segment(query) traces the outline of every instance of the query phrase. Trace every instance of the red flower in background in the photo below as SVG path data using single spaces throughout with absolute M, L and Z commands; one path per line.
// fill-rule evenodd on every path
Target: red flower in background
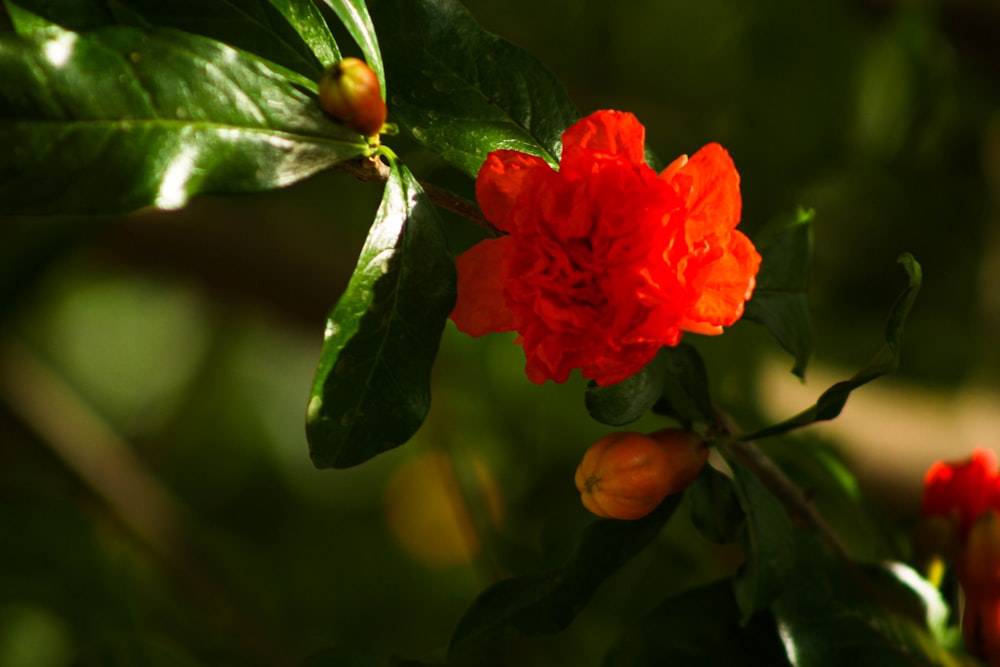
M 965 605 L 962 617 L 962 631 L 967 647 L 994 667 L 1000 667 L 1000 470 L 995 452 L 980 449 L 974 451 L 970 460 L 934 463 L 925 475 L 921 511 L 924 516 L 944 518 L 953 526 L 958 539 L 952 555 L 959 581 L 965 593 Z
M 739 319 L 752 292 L 761 257 L 747 237 L 737 230 L 741 208 L 738 174 L 727 152 L 717 144 L 708 144 L 689 159 L 683 155 L 658 175 L 644 161 L 644 128 L 631 113 L 598 111 L 565 130 L 559 171 L 553 170 L 543 159 L 508 149 L 491 152 L 479 172 L 475 193 L 486 217 L 507 235 L 482 241 L 458 258 L 458 301 L 451 316 L 459 329 L 473 336 L 516 329 L 527 358 L 526 373 L 533 382 L 565 381 L 573 368 L 602 385 L 618 382 L 641 370 L 663 345 L 677 345 L 684 331 L 715 335 Z
M 926 516 L 954 517 L 957 521 L 963 539 L 967 536 L 974 523 L 986 509 L 991 507 L 1000 510 L 1000 471 L 996 454 L 991 450 L 977 449 L 968 460 L 951 462 L 940 461 L 933 464 L 925 475 L 921 508 L 921 513 Z

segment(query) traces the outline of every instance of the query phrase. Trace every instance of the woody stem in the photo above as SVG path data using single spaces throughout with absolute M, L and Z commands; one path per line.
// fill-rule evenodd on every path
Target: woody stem
M 735 426 L 729 415 L 716 408 L 717 429 L 725 436 L 720 440 L 718 445 L 755 475 L 758 479 L 784 506 L 792 520 L 817 532 L 831 551 L 846 559 L 850 559 L 850 553 L 838 536 L 797 484 L 790 479 L 755 443 L 736 439 Z

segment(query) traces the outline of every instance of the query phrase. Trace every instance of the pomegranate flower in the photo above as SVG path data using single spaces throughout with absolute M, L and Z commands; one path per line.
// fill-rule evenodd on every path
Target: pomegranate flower
M 641 370 L 662 346 L 678 344 L 683 331 L 716 335 L 740 318 L 753 289 L 761 258 L 748 238 L 735 228 L 740 220 L 739 176 L 727 152 L 719 144 L 708 144 L 691 157 L 681 156 L 658 175 L 644 160 L 644 128 L 630 112 L 598 111 L 573 125 L 563 133 L 563 151 L 558 172 L 540 158 L 511 150 L 491 151 L 479 172 L 475 192 L 485 216 L 506 235 L 480 242 L 458 258 L 458 300 L 451 317 L 460 330 L 473 336 L 515 330 L 526 354 L 526 374 L 534 383 L 564 382 L 574 368 L 603 386 L 618 382 Z
M 959 581 L 965 593 L 965 604 L 961 622 L 963 636 L 970 651 L 985 660 L 993 667 L 1000 667 L 1000 470 L 996 454 L 989 450 L 978 449 L 967 461 L 935 462 L 925 475 L 921 511 L 924 516 L 943 518 L 953 527 L 958 539 L 952 554 Z

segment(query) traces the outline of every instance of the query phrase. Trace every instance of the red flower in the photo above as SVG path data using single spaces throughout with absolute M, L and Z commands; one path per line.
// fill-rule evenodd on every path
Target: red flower
M 992 507 L 1000 511 L 1000 473 L 996 454 L 992 450 L 976 449 L 969 460 L 950 462 L 936 461 L 925 475 L 921 508 L 922 515 L 952 517 L 957 520 L 962 538 L 967 536 L 974 523 L 986 509 Z
M 631 113 L 600 110 L 565 130 L 559 172 L 540 158 L 507 149 L 490 153 L 477 176 L 476 194 L 485 216 L 507 235 L 482 241 L 458 258 L 458 302 L 451 316 L 459 329 L 473 336 L 516 329 L 527 358 L 526 373 L 533 382 L 564 382 L 575 367 L 602 386 L 620 381 L 641 370 L 663 345 L 677 345 L 684 331 L 715 335 L 742 316 L 744 304 L 751 294 L 761 258 L 745 235 L 735 229 L 740 217 L 739 176 L 727 152 L 717 144 L 708 144 L 689 159 L 682 155 L 658 176 L 644 161 L 644 128 Z

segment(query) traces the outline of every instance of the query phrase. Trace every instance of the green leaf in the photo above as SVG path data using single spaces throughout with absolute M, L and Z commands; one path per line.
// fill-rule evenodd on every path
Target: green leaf
M 898 367 L 903 327 L 919 292 L 922 278 L 920 266 L 909 253 L 905 253 L 898 259 L 908 274 L 908 285 L 897 299 L 890 311 L 885 330 L 885 342 L 876 355 L 868 364 L 849 379 L 835 384 L 824 392 L 814 405 L 788 420 L 741 437 L 744 440 L 752 440 L 784 433 L 815 422 L 833 419 L 839 415 L 851 393 L 856 389 L 879 377 L 895 371 Z
M 740 611 L 733 596 L 730 580 L 722 580 L 686 591 L 667 599 L 649 614 L 638 621 L 606 657 L 602 667 L 652 667 L 666 665 L 709 667 L 787 667 L 788 663 L 771 614 L 759 614 L 745 624 L 741 622 Z
M 66 29 L 80 32 L 117 25 L 174 28 L 218 40 L 236 48 L 253 53 L 298 73 L 313 81 L 318 80 L 324 66 L 339 59 L 339 52 L 322 16 L 311 0 L 171 0 L 167 3 L 160 0 L 6 0 Z
M 449 663 L 495 653 L 499 644 L 512 629 L 525 635 L 554 634 L 565 629 L 587 603 L 601 583 L 654 540 L 679 504 L 683 494 L 669 496 L 653 513 L 634 521 L 596 520 L 584 529 L 576 552 L 564 566 L 547 571 L 515 577 L 498 582 L 482 593 L 461 618 L 453 634 L 449 649 Z
M 739 503 L 746 517 L 746 540 L 747 560 L 733 581 L 736 598 L 745 620 L 749 619 L 753 613 L 768 606 L 785 591 L 789 574 L 796 567 L 793 525 L 785 508 L 771 492 L 762 485 L 760 481 L 725 449 L 720 449 L 733 471 L 733 481 Z
M 618 383 L 602 387 L 591 381 L 585 393 L 585 402 L 588 412 L 592 418 L 601 423 L 613 426 L 621 426 L 636 421 L 660 399 L 667 369 L 667 359 L 661 351 L 649 364 L 636 374 Z
M 661 397 L 653 407 L 656 413 L 672 417 L 687 425 L 700 421 L 712 421 L 713 411 L 706 368 L 700 355 L 695 348 L 685 343 L 672 347 L 662 348 L 658 356 L 665 361 L 665 372 Z
M 326 117 L 316 102 L 258 60 L 216 42 L 171 30 L 144 31 L 121 27 L 80 34 L 64 31 L 0 35 L 0 146 L 0 213 L 122 213 L 146 206 L 170 209 L 181 207 L 195 194 L 250 192 L 286 186 L 368 150 L 364 140 Z
M 118 24 L 110 8 L 108 0 L 4 0 L 4 4 L 12 18 L 17 32 L 23 34 L 54 24 L 66 29 L 81 32 L 111 26 Z M 18 15 L 32 15 L 38 23 L 20 23 Z
M 807 295 L 809 280 L 813 211 L 800 210 L 795 220 L 778 233 L 761 243 L 758 249 L 762 257 L 762 262 L 753 296 L 746 306 L 744 317 L 765 326 L 777 340 L 796 360 L 791 372 L 803 379 L 812 347 L 812 331 Z
M 29 33 L 52 28 L 54 24 L 32 12 L 23 8 L 12 0 L 3 0 L 3 4 L 9 16 L 15 31 L 20 34 L 29 34 Z
M 295 29 L 304 43 L 308 45 L 322 66 L 326 67 L 341 59 L 341 54 L 334 38 L 324 18 L 312 0 L 269 0 L 270 4 L 282 15 L 289 25 Z
M 973 660 L 950 654 L 928 631 L 925 618 L 913 616 L 911 604 L 915 599 L 919 605 L 919 594 L 898 580 L 894 583 L 885 576 L 873 577 L 871 568 L 862 568 L 831 560 L 813 537 L 797 530 L 795 549 L 799 565 L 788 575 L 785 592 L 772 606 L 789 660 L 794 667 L 840 667 L 845 664 L 854 667 L 955 667 L 978 664 Z
M 374 18 L 379 27 L 392 86 L 389 102 L 391 119 L 401 124 L 421 143 L 474 178 L 488 152 L 497 149 L 511 149 L 537 155 L 556 166 L 561 152 L 561 133 L 579 118 L 579 113 L 559 83 L 536 59 L 511 44 L 483 30 L 474 19 L 456 0 L 387 0 L 379 5 Z
M 729 544 L 738 540 L 746 523 L 745 514 L 741 507 L 732 479 L 710 466 L 706 466 L 687 492 L 691 503 L 691 519 L 693 524 L 706 539 L 719 544 Z
M 362 51 L 368 64 L 377 73 L 383 99 L 386 95 L 386 85 L 383 62 L 376 33 L 366 5 L 365 0 L 324 0 L 336 14 Z
M 349 467 L 406 442 L 422 424 L 430 405 L 430 371 L 445 323 L 455 303 L 456 273 L 436 212 L 409 171 L 394 161 L 381 204 L 349 285 L 328 319 L 326 336 L 309 404 L 307 432 L 313 463 L 318 467 Z

